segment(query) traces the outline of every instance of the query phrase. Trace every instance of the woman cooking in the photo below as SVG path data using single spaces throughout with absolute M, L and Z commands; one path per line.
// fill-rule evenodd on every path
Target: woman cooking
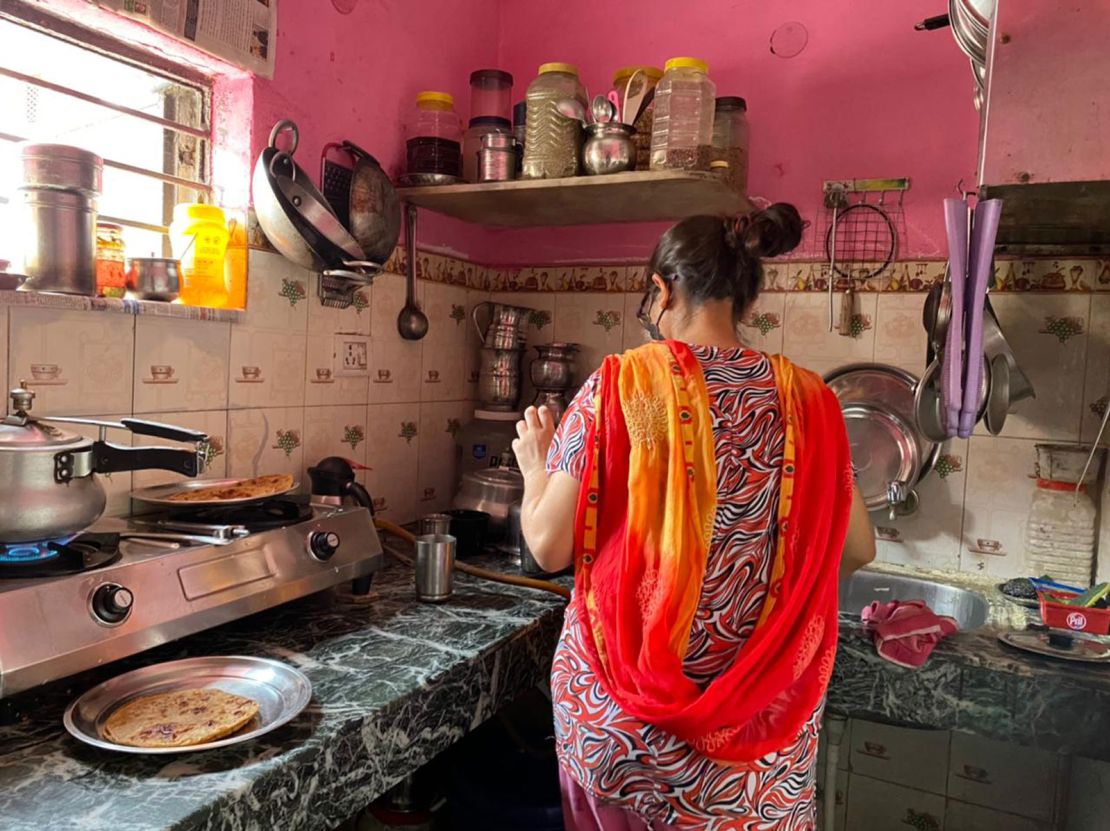
M 779 204 L 737 221 L 703 216 L 682 221 L 663 234 L 653 255 L 639 319 L 654 343 L 606 360 L 580 391 L 556 430 L 547 411 L 528 410 L 513 448 L 526 482 L 521 524 L 533 556 L 550 572 L 576 564 L 576 588 L 553 664 L 552 689 L 567 829 L 571 831 L 678 829 L 799 831 L 815 828 L 815 767 L 818 729 L 837 642 L 837 573 L 849 573 L 874 558 L 873 532 L 853 477 L 843 419 L 836 399 L 817 376 L 785 360 L 743 347 L 736 326 L 758 294 L 762 274 L 760 257 L 782 254 L 799 244 L 803 224 L 793 206 Z

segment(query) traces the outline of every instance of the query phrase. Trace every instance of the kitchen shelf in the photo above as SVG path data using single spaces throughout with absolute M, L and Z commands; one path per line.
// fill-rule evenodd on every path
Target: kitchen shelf
M 245 318 L 245 312 L 237 310 L 194 307 L 182 304 L 157 301 L 94 297 L 29 291 L 25 292 L 0 290 L 0 307 L 16 306 L 84 311 L 99 311 L 138 315 L 148 315 L 178 319 L 232 322 L 242 322 Z
M 708 173 L 676 171 L 645 171 L 596 176 L 474 184 L 398 188 L 401 199 L 414 206 L 482 225 L 497 227 L 533 227 L 677 220 L 698 214 L 731 215 L 746 212 L 752 207 L 748 199 Z

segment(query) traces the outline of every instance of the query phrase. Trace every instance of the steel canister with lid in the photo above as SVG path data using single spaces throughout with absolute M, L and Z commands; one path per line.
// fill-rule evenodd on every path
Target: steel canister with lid
M 478 159 L 478 182 L 497 182 L 510 181 L 516 178 L 518 157 L 514 138 L 511 134 L 489 133 L 484 136 Z

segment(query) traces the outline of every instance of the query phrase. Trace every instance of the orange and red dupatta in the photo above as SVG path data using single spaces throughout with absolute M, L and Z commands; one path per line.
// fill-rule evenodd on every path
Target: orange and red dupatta
M 837 575 L 848 522 L 852 485 L 848 443 L 838 401 L 818 377 L 778 356 L 772 359 L 786 431 L 778 521 L 778 543 L 760 621 L 730 667 L 703 689 L 684 674 L 683 663 L 702 586 L 716 508 L 716 466 L 708 396 L 698 360 L 686 345 L 668 341 L 607 358 L 601 370 L 595 419 L 588 436 L 588 460 L 576 517 L 576 603 L 586 631 L 588 657 L 606 692 L 629 714 L 673 734 L 719 762 L 750 762 L 791 743 L 823 697 L 832 671 L 837 639 Z

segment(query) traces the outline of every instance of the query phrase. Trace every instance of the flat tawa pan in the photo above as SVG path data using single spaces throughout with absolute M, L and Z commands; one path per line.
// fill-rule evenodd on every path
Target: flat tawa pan
M 232 499 L 219 499 L 196 501 L 181 501 L 170 498 L 185 492 L 217 487 L 226 487 L 249 481 L 255 477 L 197 480 L 152 486 L 133 490 L 130 497 L 145 503 L 170 507 L 181 510 L 208 507 L 230 506 L 252 504 L 279 497 L 296 490 L 300 483 L 294 478 L 292 486 L 286 489 L 257 496 Z

